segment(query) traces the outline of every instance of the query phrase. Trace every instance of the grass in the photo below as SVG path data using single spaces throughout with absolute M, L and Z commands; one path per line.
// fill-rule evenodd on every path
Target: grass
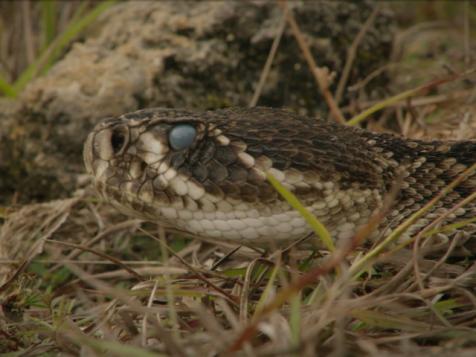
M 329 232 L 323 224 L 313 215 L 306 208 L 296 197 L 293 193 L 287 190 L 272 174 L 268 172 L 267 175 L 267 179 L 280 194 L 290 205 L 293 208 L 301 214 L 301 216 L 305 218 L 307 223 L 311 226 L 317 237 L 319 237 L 324 246 L 332 253 L 335 249 L 333 240 Z
M 461 79 L 475 73 L 475 68 L 469 70 L 465 73 L 450 76 L 450 77 L 432 81 L 431 82 L 403 92 L 396 95 L 387 99 L 383 100 L 379 102 L 355 116 L 345 123 L 352 126 L 359 124 L 373 114 L 388 107 L 393 104 L 406 100 L 422 92 L 429 91 L 434 88 L 441 85 L 446 83 L 453 82 L 457 79 Z
M 37 37 L 29 40 L 33 42 L 41 42 L 41 48 L 37 56 L 21 73 L 13 82 L 9 81 L 0 73 L 0 92 L 5 96 L 15 98 L 20 94 L 27 84 L 40 74 L 46 74 L 53 64 L 57 61 L 59 57 L 72 42 L 76 38 L 107 9 L 116 2 L 111 0 L 100 2 L 87 11 L 88 2 L 79 3 L 75 12 L 66 26 L 61 31 L 57 31 L 58 7 L 58 2 L 54 0 L 45 0 L 35 4 L 40 7 L 42 31 L 35 36 Z
M 467 349 L 475 343 L 471 328 L 476 309 L 471 290 L 474 275 L 460 263 L 451 267 L 446 263 L 432 273 L 433 278 L 419 291 L 412 268 L 415 261 L 403 261 L 401 268 L 379 261 L 390 253 L 395 256 L 406 249 L 404 245 L 396 249 L 386 243 L 362 255 L 356 244 L 343 253 L 338 248 L 330 258 L 322 258 L 309 251 L 294 250 L 283 256 L 278 252 L 262 257 L 253 251 L 242 248 L 212 271 L 205 267 L 221 259 L 231 247 L 211 245 L 195 241 L 179 246 L 175 252 L 181 259 L 172 254 L 168 241 L 150 225 L 123 225 L 124 229 L 112 231 L 92 247 L 86 245 L 91 233 L 87 227 L 97 226 L 98 212 L 103 219 L 103 232 L 114 226 L 118 216 L 111 208 L 98 202 L 92 206 L 86 196 L 66 202 L 49 203 L 25 208 L 10 216 L 4 233 L 15 232 L 21 240 L 31 239 L 31 232 L 36 232 L 36 240 L 45 241 L 42 254 L 37 251 L 25 259 L 34 262 L 18 279 L 1 288 L 6 329 L 0 344 L 18 352 L 63 351 L 99 354 L 179 355 L 252 349 L 257 354 L 275 353 L 284 347 L 287 354 L 301 354 L 306 345 L 325 350 L 366 351 L 359 341 L 362 337 L 378 349 L 398 351 L 400 341 L 411 342 L 412 346 L 441 343 L 457 340 Z M 136 236 L 144 236 L 145 232 L 162 243 L 150 261 L 134 261 L 134 253 L 124 250 Z M 76 241 L 78 244 L 52 242 L 47 236 Z M 73 248 L 83 253 L 73 259 L 67 259 Z M 52 269 L 58 262 L 65 268 L 58 271 Z M 180 260 L 196 261 L 193 268 Z M 338 347 L 337 338 L 343 339 L 346 345 Z M 40 342 L 36 337 L 40 334 L 47 337 Z M 128 259 L 118 262 L 117 258 L 125 255 Z M 334 274 L 338 266 L 342 274 Z M 49 223 L 39 224 L 38 218 Z
M 448 243 L 432 254 L 438 233 L 447 232 L 475 223 L 473 219 L 462 220 L 450 225 L 429 224 L 427 229 L 401 244 L 397 239 L 420 216 L 433 207 L 457 182 L 444 189 L 437 197 L 373 247 L 364 247 L 364 240 L 388 212 L 374 216 L 347 246 L 336 248 L 327 229 L 303 207 L 297 199 L 270 175 L 270 181 L 287 201 L 305 217 L 321 240 L 323 249 L 293 249 L 264 252 L 241 247 L 168 237 L 154 225 L 127 219 L 86 192 L 73 198 L 27 206 L 6 212 L 1 235 L 13 238 L 6 241 L 18 274 L 0 287 L 1 304 L 3 315 L 0 319 L 0 353 L 6 356 L 59 354 L 164 356 L 215 355 L 237 352 L 244 355 L 303 355 L 326 354 L 347 355 L 434 353 L 443 355 L 449 350 L 476 354 L 476 300 L 474 294 L 476 273 L 469 259 L 453 260 L 447 256 L 457 248 Z M 60 10 L 61 2 L 39 2 L 38 9 L 43 32 L 38 35 L 39 50 L 35 59 L 23 68 L 13 81 L 0 78 L 0 88 L 6 96 L 16 96 L 37 75 L 44 74 L 72 42 L 111 3 L 103 2 L 78 6 L 65 26 L 53 15 Z M 351 109 L 342 111 L 352 119 L 349 124 L 357 124 L 366 119 L 369 125 L 384 123 L 389 115 L 398 128 L 404 128 L 407 118 L 424 113 L 424 108 L 444 118 L 462 104 L 456 99 L 418 107 L 395 105 L 416 96 L 424 96 L 426 91 L 440 89 L 441 81 L 431 81 L 424 85 L 407 91 L 400 86 L 394 90 L 399 93 L 355 114 Z M 433 127 L 422 126 L 416 118 L 408 131 L 414 137 L 444 135 L 449 120 L 436 120 Z M 450 84 L 459 83 L 460 76 L 452 75 Z M 396 73 L 395 82 L 409 73 Z M 147 250 L 135 250 L 135 243 Z

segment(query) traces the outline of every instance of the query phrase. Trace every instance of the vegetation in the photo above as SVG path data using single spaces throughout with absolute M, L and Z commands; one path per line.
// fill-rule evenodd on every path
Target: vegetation
M 291 246 L 266 252 L 233 245 L 201 242 L 165 232 L 154 225 L 119 215 L 113 208 L 97 200 L 92 190 L 82 188 L 66 199 L 19 207 L 0 208 L 2 223 L 0 237 L 12 237 L 0 249 L 0 270 L 13 262 L 17 269 L 0 287 L 0 352 L 7 356 L 72 354 L 129 356 L 192 355 L 226 355 L 231 352 L 247 355 L 378 355 L 476 353 L 476 277 L 474 260 L 449 258 L 457 247 L 452 242 L 440 242 L 440 232 L 450 233 L 465 225 L 475 224 L 476 219 L 442 227 L 432 222 L 421 232 L 403 243 L 397 240 L 409 224 L 451 190 L 455 182 L 387 237 L 370 248 L 364 240 L 387 212 L 383 209 L 345 246 L 334 246 L 325 227 L 302 209 L 297 201 L 274 178 L 268 177 L 280 193 L 307 218 L 326 248 L 304 250 Z M 476 18 L 476 7 L 468 2 L 396 2 L 391 4 L 401 24 L 392 61 L 360 83 L 345 84 L 346 90 L 358 91 L 382 72 L 391 75 L 393 95 L 375 102 L 363 98 L 358 107 L 336 105 L 337 110 L 354 125 L 365 124 L 372 130 L 391 131 L 415 138 L 465 138 L 476 131 L 474 101 L 474 65 L 476 51 L 471 46 Z M 6 97 L 16 98 L 34 78 L 47 72 L 82 34 L 113 2 L 75 2 L 40 1 L 0 3 L 0 40 L 10 45 L 16 41 L 20 47 L 0 46 L 0 91 Z M 322 71 L 316 71 L 320 89 L 326 90 L 325 81 L 333 80 Z M 20 259 L 1 253 L 7 250 L 29 249 Z M 18 18 L 29 25 L 17 27 Z M 461 177 L 476 169 L 474 164 Z M 476 198 L 476 193 L 467 198 L 467 202 Z M 326 98 L 335 100 L 331 92 Z

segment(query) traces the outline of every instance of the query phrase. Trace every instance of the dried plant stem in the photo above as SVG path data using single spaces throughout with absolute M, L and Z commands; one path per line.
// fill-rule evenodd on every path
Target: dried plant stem
M 282 19 L 273 42 L 265 64 L 261 73 L 259 81 L 254 93 L 251 101 L 248 107 L 254 107 L 256 106 L 261 94 L 268 76 L 274 59 L 282 37 L 285 28 L 286 22 L 286 13 Z
M 342 114 L 329 90 L 329 83 L 327 70 L 319 67 L 313 57 L 309 47 L 305 40 L 293 15 L 292 11 L 288 9 L 286 1 L 278 2 L 285 12 L 286 19 L 290 26 L 293 34 L 296 39 L 304 57 L 327 104 L 330 110 L 332 116 L 338 123 L 345 123 L 345 119 Z
M 342 98 L 344 92 L 345 86 L 349 77 L 351 68 L 357 53 L 358 46 L 359 46 L 368 30 L 372 24 L 374 20 L 380 9 L 380 5 L 378 3 L 377 5 L 361 28 L 350 47 L 348 48 L 346 61 L 338 84 L 335 96 L 335 101 L 338 105 Z

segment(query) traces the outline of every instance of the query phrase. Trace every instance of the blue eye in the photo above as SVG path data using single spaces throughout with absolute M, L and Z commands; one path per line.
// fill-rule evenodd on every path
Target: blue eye
M 172 128 L 169 133 L 169 143 L 173 150 L 181 150 L 190 147 L 193 143 L 196 136 L 196 131 L 195 127 L 189 124 L 179 124 Z

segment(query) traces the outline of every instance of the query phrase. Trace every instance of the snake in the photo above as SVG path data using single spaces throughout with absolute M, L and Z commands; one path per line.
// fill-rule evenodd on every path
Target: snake
M 409 139 L 386 133 L 379 133 L 323 119 L 301 115 L 285 109 L 256 107 L 252 108 L 231 108 L 203 111 L 160 108 L 144 109 L 100 121 L 88 135 L 84 145 L 83 157 L 86 169 L 93 179 L 94 185 L 101 196 L 124 214 L 157 223 L 163 226 L 199 238 L 241 243 L 250 246 L 280 246 L 298 241 L 312 234 L 313 230 L 304 217 L 289 204 L 269 182 L 266 175 L 271 175 L 323 224 L 336 242 L 348 241 L 359 229 L 367 224 L 372 215 L 383 209 L 386 198 L 397 184 L 397 193 L 389 209 L 371 236 L 381 236 L 390 232 L 433 199 L 451 182 L 464 172 L 466 176 L 459 184 L 430 207 L 404 234 L 411 235 L 439 216 L 445 215 L 444 224 L 473 221 L 476 216 L 476 205 L 474 200 L 458 205 L 476 191 L 476 172 L 472 169 L 476 161 L 476 140 L 450 141 L 426 141 Z M 467 227 L 470 237 L 476 235 Z

